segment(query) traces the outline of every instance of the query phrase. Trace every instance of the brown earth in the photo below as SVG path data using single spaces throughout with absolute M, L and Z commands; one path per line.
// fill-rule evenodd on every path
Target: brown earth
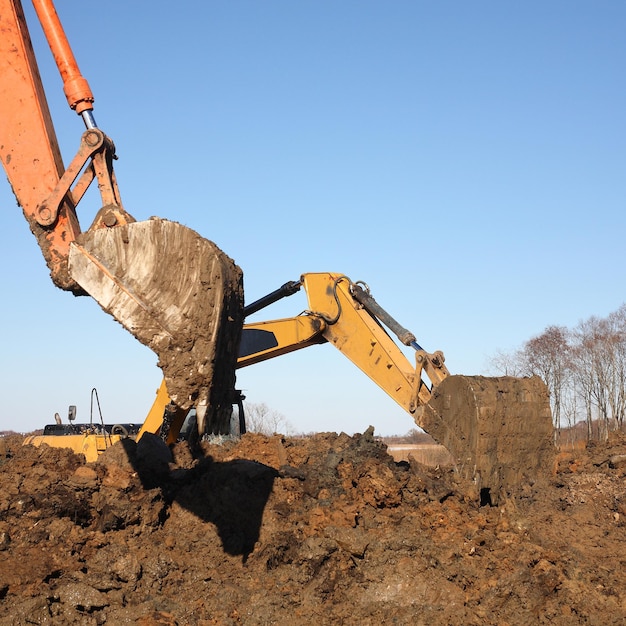
M 607 442 L 562 455 L 546 479 L 519 484 L 495 506 L 478 506 L 473 486 L 450 467 L 429 468 L 414 461 L 396 463 L 370 431 L 360 436 L 321 434 L 296 440 L 247 434 L 240 441 L 203 445 L 195 460 L 185 442 L 177 445 L 171 454 L 155 436 L 113 447 L 93 465 L 65 450 L 22 446 L 20 437 L 0 439 L 0 530 L 0 624 L 162 624 L 293 624 L 426 624 L 431 625 L 626 624 L 626 436 L 616 434 Z

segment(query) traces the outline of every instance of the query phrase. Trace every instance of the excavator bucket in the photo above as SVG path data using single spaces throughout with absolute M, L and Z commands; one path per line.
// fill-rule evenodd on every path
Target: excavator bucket
M 243 282 L 241 269 L 214 244 L 180 223 L 157 218 L 107 229 L 98 229 L 81 234 L 70 248 L 69 271 L 72 278 L 110 314 L 141 342 L 157 353 L 171 400 L 183 410 L 196 406 L 199 432 L 228 433 L 234 388 L 237 352 L 243 321 Z
M 448 449 L 455 459 L 457 469 L 464 478 L 472 480 L 481 503 L 496 504 L 512 488 L 548 476 L 552 470 L 554 461 L 553 428 L 547 387 L 539 377 L 525 378 L 468 376 L 454 375 L 448 377 L 435 388 L 429 402 L 418 409 L 416 423 Z

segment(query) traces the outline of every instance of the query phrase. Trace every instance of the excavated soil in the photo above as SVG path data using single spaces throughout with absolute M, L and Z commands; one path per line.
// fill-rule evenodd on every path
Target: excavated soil
M 608 442 L 558 456 L 546 479 L 519 484 L 495 506 L 479 506 L 471 486 L 455 469 L 394 461 L 370 431 L 356 436 L 321 434 L 298 440 L 247 434 L 240 441 L 203 445 L 195 459 L 185 442 L 177 445 L 171 454 L 155 436 L 113 447 L 93 465 L 62 449 L 23 447 L 18 436 L 0 441 L 0 624 L 168 625 L 355 624 L 501 625 L 528 624 L 625 624 L 626 616 L 626 436 L 614 434 Z

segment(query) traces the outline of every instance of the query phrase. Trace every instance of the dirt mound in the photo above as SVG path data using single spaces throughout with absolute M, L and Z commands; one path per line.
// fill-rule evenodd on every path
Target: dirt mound
M 547 481 L 522 483 L 496 506 L 478 506 L 472 485 L 450 467 L 429 468 L 416 463 L 395 463 L 370 431 L 358 436 L 323 434 L 303 439 L 268 438 L 248 433 L 240 441 L 204 446 L 195 458 L 185 443 L 170 451 L 155 437 L 111 448 L 97 463 L 86 465 L 80 457 L 61 449 L 23 447 L 19 438 L 4 439 L 6 453 L 0 459 L 0 624 L 351 624 L 624 624 L 626 618 L 626 438 L 616 436 L 607 444 L 560 456 L 551 477 Z

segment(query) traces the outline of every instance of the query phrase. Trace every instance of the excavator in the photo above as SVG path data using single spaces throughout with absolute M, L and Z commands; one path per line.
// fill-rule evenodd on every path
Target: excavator
M 89 296 L 142 343 L 155 351 L 164 378 L 142 426 L 89 424 L 58 424 L 47 427 L 42 436 L 29 437 L 25 443 L 70 447 L 91 460 L 126 436 L 140 440 L 147 433 L 158 435 L 172 446 L 193 413 L 196 435 L 230 433 L 233 404 L 240 407 L 241 431 L 244 427 L 242 395 L 235 388 L 236 370 L 310 346 L 329 343 L 339 350 L 410 415 L 418 425 L 453 453 L 459 473 L 473 481 L 479 493 L 496 498 L 502 489 L 545 472 L 552 464 L 552 423 L 547 388 L 539 378 L 486 377 L 450 375 L 441 352 L 430 353 L 374 299 L 367 284 L 335 272 L 307 273 L 244 307 L 242 270 L 217 245 L 177 222 L 157 217 L 138 222 L 123 207 L 114 171 L 115 144 L 97 127 L 93 112 L 94 97 L 75 60 L 52 0 L 31 0 L 60 73 L 68 105 L 81 117 L 85 127 L 76 154 L 66 168 L 63 162 L 20 0 L 0 0 L 0 158 L 18 203 L 40 247 L 54 285 L 77 296 Z M 308 309 L 295 317 L 246 323 L 247 317 L 301 290 L 307 294 Z M 100 205 L 86 230 L 80 227 L 77 207 L 94 181 L 99 191 Z M 415 365 L 405 355 L 406 349 L 414 351 Z

